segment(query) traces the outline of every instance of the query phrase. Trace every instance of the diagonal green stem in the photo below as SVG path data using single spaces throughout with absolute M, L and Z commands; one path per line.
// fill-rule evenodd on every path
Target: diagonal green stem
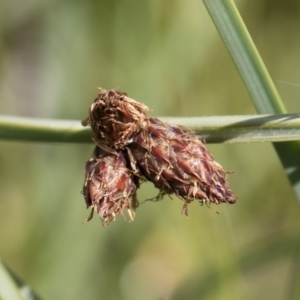
M 0 260 L 0 299 L 3 300 L 9 300 L 13 299 L 18 300 L 40 300 L 40 299 L 32 289 L 27 285 L 22 282 L 5 264 L 1 262 L 1 258 Z
M 264 114 L 273 114 L 286 113 L 286 110 L 280 98 L 263 62 L 249 34 L 235 5 L 232 0 L 203 0 L 224 42 L 227 47 L 256 107 L 258 112 Z M 284 167 L 296 194 L 300 205 L 300 162 L 299 158 L 300 152 L 300 143 L 295 141 L 278 144 L 274 142 L 274 146 L 281 161 Z
M 159 118 L 171 125 L 179 125 L 196 131 L 199 137 L 209 143 L 223 143 L 252 142 L 263 142 L 300 140 L 300 114 L 285 114 L 283 115 L 228 116 L 182 118 L 166 117 Z M 0 140 L 42 142 L 79 143 L 91 143 L 91 129 L 82 127 L 80 121 L 54 120 L 27 118 L 18 117 L 0 116 Z
M 0 299 L 3 300 L 8 300 L 12 299 L 19 300 L 25 300 L 13 278 L 12 278 L 7 270 L 1 262 L 1 259 L 0 261 Z
M 231 55 L 238 70 L 255 105 L 258 112 L 268 114 L 282 114 L 286 113 L 285 108 L 264 64 L 238 11 L 233 1 L 231 0 L 203 0 L 223 40 Z

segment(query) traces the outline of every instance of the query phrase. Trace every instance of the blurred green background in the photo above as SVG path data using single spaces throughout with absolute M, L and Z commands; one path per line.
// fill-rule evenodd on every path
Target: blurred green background
M 36 144 L 0 141 L 0 255 L 7 265 L 44 299 L 123 299 L 127 300 L 176 299 L 300 299 L 300 229 L 299 206 L 283 170 L 271 144 L 255 143 L 227 145 L 207 145 L 213 155 L 226 169 L 234 172 L 230 177 L 231 187 L 239 197 L 237 204 L 214 207 L 220 214 L 194 203 L 190 207 L 188 218 L 181 214 L 182 200 L 166 198 L 158 203 L 147 202 L 139 207 L 135 221 L 129 224 L 121 217 L 104 229 L 97 216 L 89 223 L 82 225 L 88 214 L 81 191 L 84 178 L 84 167 L 93 149 L 92 145 Z M 10 115 L 81 120 L 87 116 L 88 107 L 97 95 L 96 87 L 117 88 L 151 107 L 155 116 L 194 116 L 255 114 L 254 106 L 201 0 L 119 0 L 85 1 L 55 0 L 33 1 L 2 0 L 0 6 L 0 113 Z M 300 0 L 238 0 L 235 1 L 257 47 L 290 113 L 299 112 L 300 82 Z M 139 200 L 155 196 L 157 191 L 148 183 L 139 190 Z

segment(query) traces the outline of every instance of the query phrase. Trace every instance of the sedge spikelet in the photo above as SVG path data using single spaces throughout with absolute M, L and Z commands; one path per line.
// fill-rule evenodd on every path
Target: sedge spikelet
M 173 194 L 185 200 L 184 211 L 186 215 L 188 214 L 187 207 L 189 203 L 196 199 L 203 203 L 212 203 L 219 204 L 223 202 L 235 203 L 236 197 L 233 192 L 229 189 L 228 184 L 227 172 L 215 161 L 204 145 L 197 137 L 194 131 L 184 130 L 179 127 L 169 125 L 155 118 L 149 118 L 149 125 L 146 129 L 142 129 L 139 133 L 128 146 L 140 172 L 160 190 L 161 194 Z
M 91 106 L 89 110 L 89 117 L 81 122 L 84 126 L 89 125 L 91 126 L 93 132 L 92 137 L 95 143 L 101 148 L 109 152 L 113 152 L 112 148 L 115 149 L 123 149 L 138 132 L 147 125 L 147 117 L 145 113 L 150 108 L 130 98 L 124 93 L 112 90 L 100 89 L 100 93 Z
M 130 98 L 124 93 L 112 90 L 102 89 L 90 108 L 88 118 L 82 121 L 83 126 L 91 125 L 92 137 L 98 148 L 96 156 L 87 163 L 87 174 L 84 190 L 84 194 L 87 205 L 92 207 L 102 217 L 104 224 L 108 224 L 116 215 L 121 213 L 125 207 L 136 208 L 138 203 L 134 194 L 141 181 L 150 180 L 160 191 L 158 198 L 166 194 L 173 194 L 184 200 L 183 212 L 188 215 L 188 204 L 195 200 L 205 204 L 235 203 L 236 197 L 229 187 L 228 180 L 228 173 L 213 158 L 204 145 L 197 137 L 194 132 L 177 126 L 172 126 L 157 119 L 146 115 L 148 107 Z
M 92 209 L 90 216 L 87 220 L 88 221 L 92 218 L 94 210 L 97 212 L 102 220 L 103 226 L 105 226 L 115 219 L 117 215 L 122 214 L 124 209 L 127 208 L 131 221 L 134 217 L 134 212 L 138 204 L 136 197 L 137 182 L 131 171 L 127 167 L 127 162 L 122 152 L 118 152 L 117 154 L 112 154 L 104 151 L 97 147 L 94 152 L 94 157 L 89 160 L 86 164 L 86 177 L 83 189 L 83 194 L 88 208 L 91 207 Z

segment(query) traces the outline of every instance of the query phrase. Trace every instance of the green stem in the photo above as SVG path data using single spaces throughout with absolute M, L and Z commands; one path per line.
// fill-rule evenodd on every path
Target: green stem
M 40 119 L 34 118 L 29 118 L 6 116 L 0 116 L 0 140 L 7 140 L 39 142 L 50 142 L 73 143 L 86 143 L 91 142 L 91 133 L 89 128 L 83 128 L 80 121 L 62 120 Z
M 3 300 L 9 300 L 13 299 L 18 300 L 25 300 L 25 299 L 22 295 L 17 285 L 7 270 L 1 262 L 1 259 L 0 262 L 0 299 Z
M 238 70 L 253 101 L 258 112 L 264 114 L 282 114 L 286 113 L 286 110 L 272 80 L 260 56 L 242 19 L 233 1 L 231 0 L 203 0 L 203 1 L 207 8 L 228 50 L 231 55 Z
M 227 47 L 242 78 L 258 112 L 262 114 L 283 114 L 287 111 L 284 106 L 261 58 L 252 40 L 234 3 L 232 0 L 203 0 L 224 42 Z M 277 144 L 273 144 L 297 196 L 300 205 L 300 162 L 299 158 L 300 152 L 300 145 L 298 141 Z
M 252 142 L 274 142 L 296 140 L 300 140 L 300 114 L 287 114 L 283 115 L 266 115 L 244 116 L 227 116 L 182 118 L 164 117 L 160 119 L 172 125 L 176 125 L 183 126 L 192 130 L 196 131 L 200 138 L 209 143 L 223 143 Z M 91 143 L 91 132 L 90 128 L 84 128 L 79 121 L 37 119 L 16 117 L 0 116 L 0 140 L 4 140 L 32 142 L 85 143 Z

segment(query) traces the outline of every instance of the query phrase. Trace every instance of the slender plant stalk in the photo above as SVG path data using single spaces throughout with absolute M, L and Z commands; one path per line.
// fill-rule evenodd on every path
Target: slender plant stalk
M 12 300 L 10 299 L 19 300 L 25 300 L 25 299 L 22 294 L 13 278 L 11 277 L 9 272 L 1 262 L 1 259 L 0 261 L 0 299 L 3 300 Z
M 203 0 L 228 50 L 231 55 L 238 70 L 255 105 L 258 112 L 263 114 L 284 114 L 286 111 L 274 84 L 270 77 L 266 68 L 238 11 L 233 1 L 231 0 Z
M 235 5 L 232 0 L 203 0 L 224 42 L 227 47 L 256 107 L 257 111 L 262 114 L 285 114 L 286 110 L 259 54 L 249 34 Z M 274 146 L 287 174 L 297 196 L 300 205 L 300 162 L 299 158 L 300 152 L 300 145 L 298 141 L 277 144 L 279 143 L 274 143 Z
M 59 120 L 31 118 L 5 116 L 0 116 L 0 140 L 6 140 L 44 142 L 78 143 L 91 142 L 90 138 L 91 134 L 89 128 L 83 128 L 80 122 L 81 121 Z
M 179 125 L 196 131 L 201 139 L 205 140 L 208 143 L 226 143 L 249 142 L 264 142 L 300 140 L 300 114 L 287 114 L 285 115 L 226 116 L 208 117 L 178 118 L 166 117 L 159 118 L 172 125 Z M 1 116 L 0 117 L 0 140 L 41 142 L 76 143 L 91 143 L 91 132 L 90 128 L 84 128 L 79 121 L 53 120 L 2 116 Z
M 19 300 L 41 300 L 29 286 L 25 284 L 14 274 L 12 272 L 9 268 L 2 263 L 0 258 L 0 299 L 3 300 L 12 300 L 10 299 Z

